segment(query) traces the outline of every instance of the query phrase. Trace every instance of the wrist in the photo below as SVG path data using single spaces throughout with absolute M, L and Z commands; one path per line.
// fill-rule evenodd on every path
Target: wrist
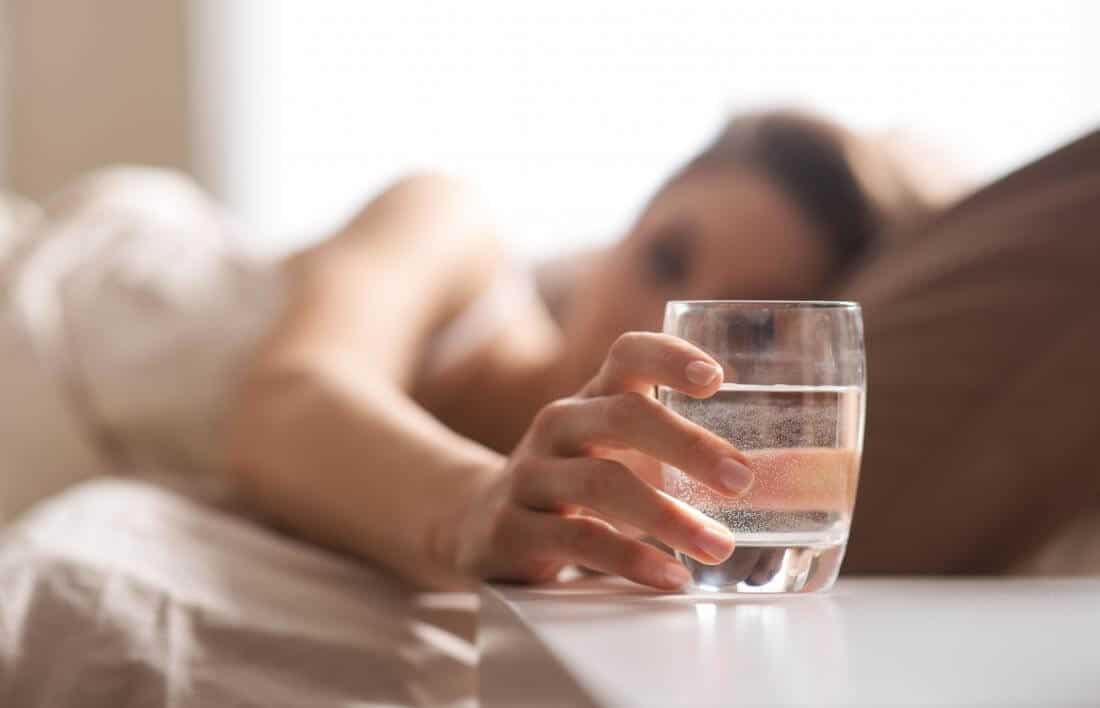
M 469 582 L 475 578 L 475 561 L 473 555 L 479 545 L 477 540 L 485 523 L 492 514 L 491 505 L 492 492 L 506 474 L 507 458 L 486 450 L 478 459 L 456 463 L 444 499 L 440 499 L 439 510 L 428 526 L 424 542 L 424 553 L 440 582 L 449 585 Z

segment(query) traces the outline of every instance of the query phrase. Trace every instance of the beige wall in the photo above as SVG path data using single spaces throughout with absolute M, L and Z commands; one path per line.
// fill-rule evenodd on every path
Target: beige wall
M 0 190 L 8 185 L 7 177 L 8 147 L 9 136 L 8 125 L 9 116 L 8 112 L 9 100 L 8 92 L 10 68 L 11 40 L 12 35 L 9 18 L 10 0 L 0 0 Z
M 0 120 L 0 131 L 7 127 L 7 135 L 0 139 L 0 152 L 7 146 L 6 175 L 8 187 L 33 197 L 42 197 L 79 174 L 100 165 L 120 162 L 143 163 L 189 168 L 187 96 L 187 0 L 0 0 L 7 4 L 0 18 L 7 24 L 0 36 L 7 44 L 7 117 Z

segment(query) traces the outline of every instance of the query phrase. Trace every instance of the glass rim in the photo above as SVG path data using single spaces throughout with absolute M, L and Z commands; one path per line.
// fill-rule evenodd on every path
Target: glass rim
M 713 305 L 767 305 L 789 307 L 851 309 L 862 309 L 857 301 L 832 300 L 668 300 L 665 307 L 677 305 L 698 306 Z

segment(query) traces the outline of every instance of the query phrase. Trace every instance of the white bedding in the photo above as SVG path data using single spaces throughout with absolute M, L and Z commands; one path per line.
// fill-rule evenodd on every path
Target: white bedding
M 180 708 L 220 706 L 291 706 L 464 705 L 474 701 L 476 595 L 461 593 L 416 594 L 378 572 L 287 538 L 151 485 L 134 481 L 101 480 L 81 484 L 42 505 L 0 535 L 0 706 L 25 708 L 157 706 Z
M 170 172 L 139 168 L 115 168 L 92 174 L 45 204 L 40 218 L 6 233 L 0 255 L 0 388 L 8 405 L 0 406 L 0 523 L 72 483 L 106 474 L 152 479 L 213 503 L 231 503 L 220 460 L 220 434 L 224 411 L 243 359 L 276 314 L 281 303 L 280 271 L 242 251 L 231 220 L 188 179 Z

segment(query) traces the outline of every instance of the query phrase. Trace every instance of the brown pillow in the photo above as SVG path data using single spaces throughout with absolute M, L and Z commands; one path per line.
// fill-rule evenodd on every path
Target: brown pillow
M 868 353 L 868 424 L 861 480 L 846 569 L 858 573 L 990 573 L 1007 571 L 1083 515 L 1100 512 L 1100 259 L 1100 132 L 1094 132 L 981 190 L 931 219 L 909 238 L 889 240 L 890 248 L 869 257 L 835 295 L 863 303 Z

